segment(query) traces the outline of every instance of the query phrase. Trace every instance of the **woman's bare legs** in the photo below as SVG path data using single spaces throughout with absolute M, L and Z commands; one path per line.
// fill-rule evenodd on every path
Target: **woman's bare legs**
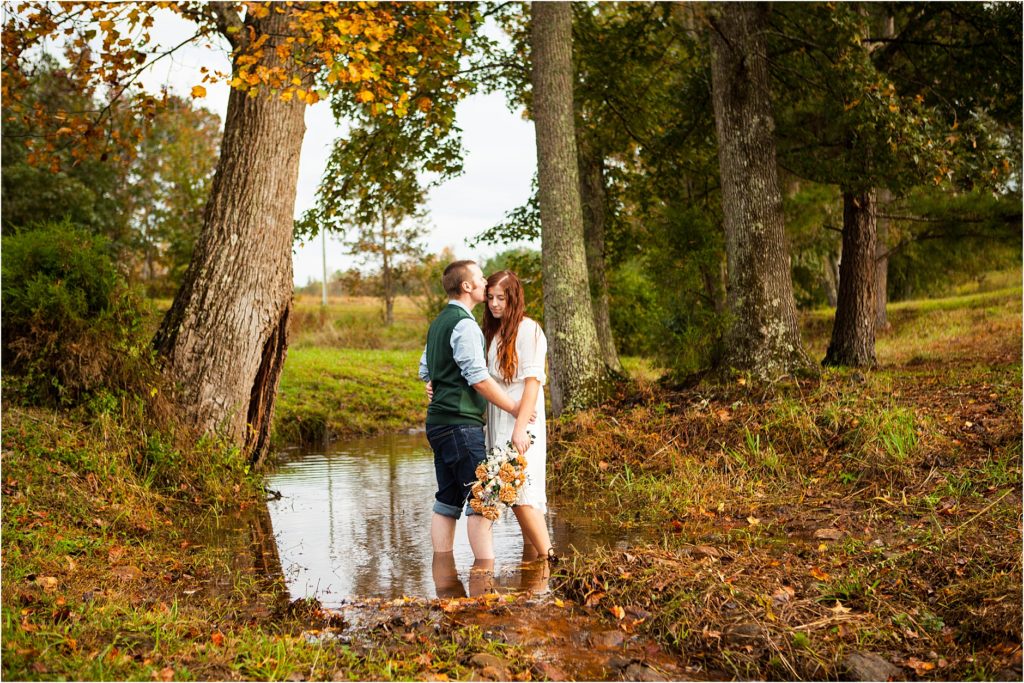
M 527 545 L 532 546 L 533 552 L 538 557 L 546 557 L 549 549 L 552 547 L 544 515 L 531 505 L 519 505 L 512 508 L 515 514 L 523 535 L 524 543 L 524 561 L 527 556 Z

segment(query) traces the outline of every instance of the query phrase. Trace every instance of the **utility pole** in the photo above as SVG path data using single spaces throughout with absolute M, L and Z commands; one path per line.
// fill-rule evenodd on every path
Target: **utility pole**
M 327 231 L 322 229 L 321 233 L 322 239 L 322 307 L 326 309 L 328 301 L 326 253 Z

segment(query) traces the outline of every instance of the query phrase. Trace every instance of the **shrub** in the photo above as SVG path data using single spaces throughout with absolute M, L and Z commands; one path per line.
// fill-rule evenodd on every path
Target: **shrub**
M 2 238 L 2 361 L 5 374 L 5 391 L 27 404 L 68 405 L 77 403 L 101 390 L 119 393 L 129 389 L 139 393 L 152 376 L 152 352 L 143 332 L 139 301 L 115 266 L 108 240 L 66 222 L 47 224 Z

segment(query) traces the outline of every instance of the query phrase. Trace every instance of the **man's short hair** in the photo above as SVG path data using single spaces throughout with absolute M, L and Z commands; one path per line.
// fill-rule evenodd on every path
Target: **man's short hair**
M 477 263 L 472 260 L 460 260 L 451 263 L 445 268 L 442 280 L 442 284 L 445 291 L 450 298 L 456 298 L 462 293 L 461 286 L 462 283 L 469 280 L 471 275 L 468 267 Z

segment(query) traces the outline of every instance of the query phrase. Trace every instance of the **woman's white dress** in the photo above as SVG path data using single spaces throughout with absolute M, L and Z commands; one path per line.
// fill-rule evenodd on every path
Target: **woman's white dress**
M 536 377 L 541 382 L 536 404 L 536 421 L 527 426 L 527 431 L 534 435 L 534 442 L 525 455 L 527 462 L 527 482 L 520 491 L 517 504 L 530 505 L 542 513 L 546 512 L 545 476 L 546 472 L 546 434 L 544 402 L 545 367 L 547 344 L 544 332 L 536 321 L 524 317 L 519 327 L 516 340 L 517 370 L 511 383 L 505 382 L 498 367 L 497 352 L 498 337 L 492 339 L 487 355 L 488 371 L 505 393 L 515 401 L 521 400 L 525 387 L 525 378 Z M 515 417 L 488 402 L 486 435 L 487 449 L 510 441 L 515 424 Z

